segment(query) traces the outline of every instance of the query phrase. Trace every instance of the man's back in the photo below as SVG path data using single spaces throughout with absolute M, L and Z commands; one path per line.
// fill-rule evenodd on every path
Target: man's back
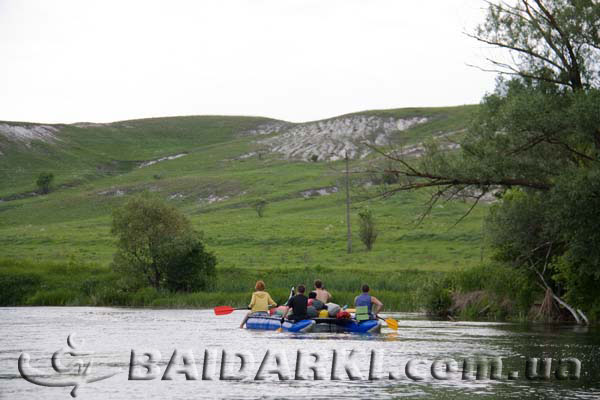
M 330 293 L 326 290 L 325 289 L 317 288 L 315 291 L 317 296 L 316 298 L 322 302 L 325 303 L 331 302 L 330 301 L 332 297 Z
M 307 308 L 308 298 L 302 294 L 298 294 L 293 297 L 288 301 L 287 305 L 293 309 L 293 315 L 299 317 L 305 317 L 307 314 Z

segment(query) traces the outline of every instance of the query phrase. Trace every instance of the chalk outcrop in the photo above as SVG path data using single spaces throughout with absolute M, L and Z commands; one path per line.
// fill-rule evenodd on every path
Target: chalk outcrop
M 263 132 L 257 128 L 256 135 L 280 132 L 275 136 L 258 140 L 259 144 L 267 147 L 272 151 L 282 154 L 286 158 L 292 158 L 306 160 L 310 160 L 316 156 L 318 160 L 337 160 L 343 158 L 347 151 L 349 158 L 363 158 L 372 152 L 364 143 L 375 145 L 384 145 L 393 142 L 393 134 L 405 130 L 428 121 L 426 117 L 417 117 L 402 119 L 397 118 L 362 115 L 353 115 L 321 121 L 292 125 L 280 124 L 277 131 L 275 124 Z
M 23 143 L 28 146 L 30 145 L 32 141 L 52 142 L 58 139 L 56 135 L 60 130 L 58 127 L 49 125 L 34 125 L 30 124 L 24 125 L 13 125 L 6 123 L 0 123 L 0 135 L 5 137 L 11 141 Z

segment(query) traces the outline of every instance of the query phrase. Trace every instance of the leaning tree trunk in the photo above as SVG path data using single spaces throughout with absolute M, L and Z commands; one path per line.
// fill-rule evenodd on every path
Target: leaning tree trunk
M 554 300 L 568 310 L 574 318 L 577 324 L 583 324 L 581 323 L 589 324 L 588 318 L 584 315 L 582 311 L 578 309 L 576 310 L 571 306 L 554 293 L 550 287 L 545 280 L 543 276 L 539 271 L 535 270 L 537 274 L 541 281 L 540 287 L 546 290 L 547 295 L 550 294 Z

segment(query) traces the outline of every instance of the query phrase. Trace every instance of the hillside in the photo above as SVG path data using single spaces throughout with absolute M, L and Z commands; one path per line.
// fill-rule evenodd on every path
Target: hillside
M 405 193 L 386 199 L 364 200 L 378 191 L 377 177 L 353 173 L 353 226 L 357 228 L 357 209 L 369 203 L 378 222 L 380 234 L 372 252 L 366 252 L 354 231 L 354 254 L 345 253 L 344 193 L 340 188 L 342 163 L 338 160 L 346 149 L 353 158 L 351 167 L 355 173 L 377 158 L 363 143 L 403 147 L 408 155 L 418 156 L 421 142 L 430 138 L 460 135 L 476 105 L 450 108 L 367 111 L 314 122 L 296 124 L 264 118 L 211 116 L 161 118 L 98 124 L 49 125 L 8 122 L 0 122 L 0 248 L 3 258 L 97 264 L 104 269 L 110 262 L 114 249 L 110 229 L 111 211 L 129 195 L 148 190 L 157 193 L 184 211 L 204 235 L 208 247 L 217 253 L 220 270 L 238 269 L 283 270 L 290 268 L 316 268 L 324 271 L 339 270 L 399 271 L 403 270 L 442 271 L 476 264 L 481 258 L 482 208 L 456 227 L 449 229 L 470 205 L 456 202 L 440 204 L 421 225 L 414 224 L 426 197 L 427 193 Z M 43 196 L 35 194 L 35 179 L 41 171 L 52 172 L 56 177 L 53 192 Z M 253 200 L 263 197 L 269 202 L 264 218 L 259 218 L 251 206 Z M 317 162 L 308 161 L 314 154 Z

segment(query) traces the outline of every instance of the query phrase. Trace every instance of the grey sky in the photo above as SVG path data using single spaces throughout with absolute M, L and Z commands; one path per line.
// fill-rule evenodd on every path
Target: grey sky
M 159 116 L 216 114 L 265 116 L 295 121 L 313 120 L 366 109 L 453 105 L 477 103 L 485 92 L 492 90 L 494 76 L 469 67 L 466 63 L 483 64 L 483 48 L 463 34 L 483 19 L 485 2 L 478 0 L 228 0 L 170 1 L 0 0 L 0 120 L 48 122 L 107 121 Z

